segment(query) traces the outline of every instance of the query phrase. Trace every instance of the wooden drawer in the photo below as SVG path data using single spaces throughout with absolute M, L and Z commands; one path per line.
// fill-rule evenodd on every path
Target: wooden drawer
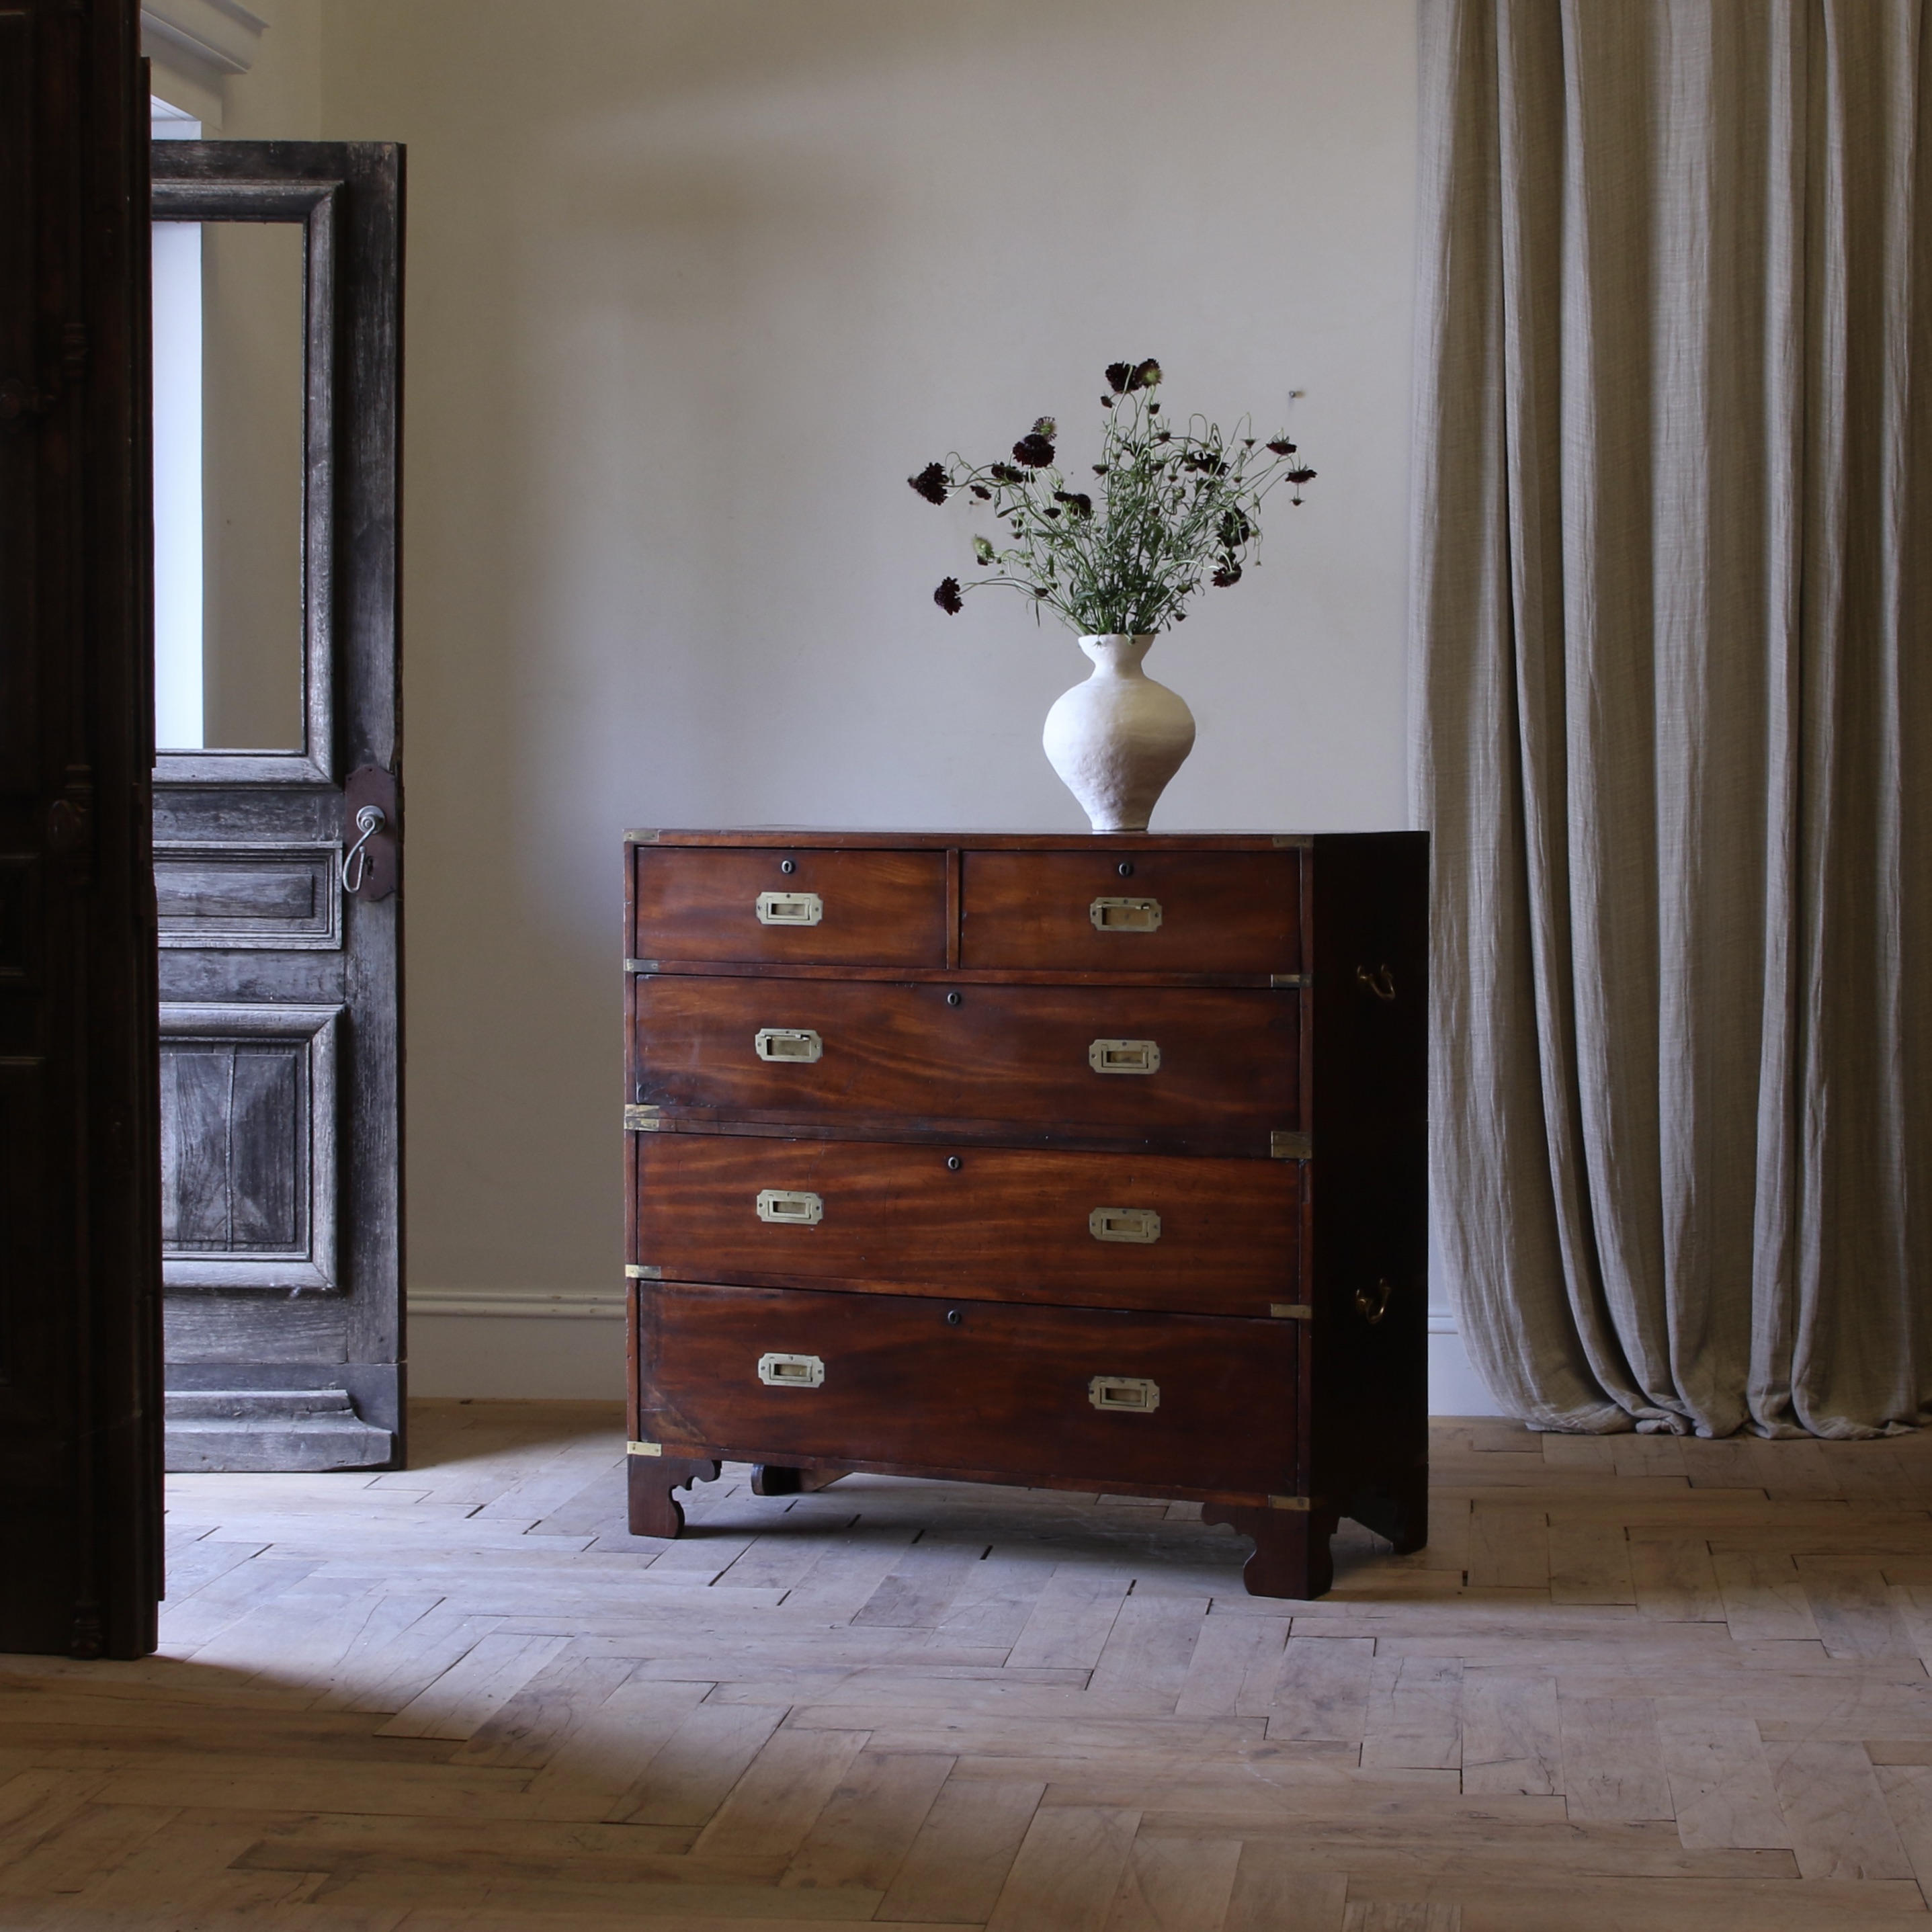
M 1262 1151 L 1270 1130 L 1298 1128 L 1299 995 L 1293 991 L 916 984 L 669 976 L 641 979 L 636 986 L 634 1096 L 643 1103 L 712 1118 L 801 1125 L 880 1123 L 880 1131 L 944 1133 L 964 1124 L 1013 1123 L 1024 1144 L 1077 1136 L 1082 1129 L 1172 1140 L 1214 1133 Z M 1096 1054 L 1115 1061 L 1149 1051 L 1158 1048 L 1157 1071 L 1120 1073 L 1094 1071 Z M 760 1036 L 767 1051 L 813 1057 L 774 1062 L 759 1057 Z
M 945 854 L 931 850 L 664 848 L 635 846 L 631 957 L 658 961 L 938 968 L 946 964 L 947 912 Z
M 1033 1303 L 1268 1318 L 1274 1305 L 1300 1302 L 1301 1169 L 1298 1162 L 706 1135 L 655 1134 L 639 1138 L 637 1260 L 675 1278 L 980 1297 Z
M 1141 1485 L 1261 1496 L 1294 1491 L 1298 1324 L 1018 1306 L 1005 1304 L 665 1283 L 639 1288 L 639 1430 L 671 1456 L 721 1450 L 756 1461 L 820 1459 L 1026 1478 L 1034 1472 L 1085 1478 L 1129 1493 Z M 1144 1409 L 1095 1406 L 1095 1378 L 1153 1384 L 1156 1404 Z M 823 1379 L 771 1387 L 760 1378 L 763 1358 L 802 1358 L 794 1366 Z M 1130 1398 L 1141 1391 L 1104 1387 L 1099 1393 Z
M 1128 847 L 1100 851 L 1028 852 L 971 850 L 962 854 L 961 965 L 970 968 L 1272 975 L 1302 970 L 1300 927 L 1300 853 L 1294 849 L 1270 853 L 1173 852 Z

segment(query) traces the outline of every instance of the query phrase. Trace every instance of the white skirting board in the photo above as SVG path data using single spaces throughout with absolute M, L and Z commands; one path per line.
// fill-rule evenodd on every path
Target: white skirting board
M 622 1293 L 582 1289 L 516 1291 L 417 1288 L 410 1293 L 410 1388 L 416 1396 L 492 1398 L 619 1399 L 625 1392 Z M 1434 1414 L 1470 1416 L 1502 1413 L 1470 1364 L 1451 1315 L 1432 1308 L 1429 1318 L 1430 1407 Z
M 412 1288 L 408 1297 L 410 1392 L 420 1396 L 622 1400 L 626 1391 L 622 1292 L 586 1290 L 521 1291 Z

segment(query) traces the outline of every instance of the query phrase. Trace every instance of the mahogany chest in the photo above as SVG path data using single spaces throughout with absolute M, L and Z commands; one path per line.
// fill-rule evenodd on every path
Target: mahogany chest
M 674 1491 L 732 1460 L 752 1462 L 763 1493 L 818 1488 L 854 1470 L 1189 1498 L 1256 1542 L 1245 1574 L 1251 1592 L 1306 1598 L 1330 1586 L 1329 1536 L 1344 1514 L 1411 1550 L 1426 1539 L 1426 835 L 907 835 L 786 832 L 632 832 L 626 839 L 629 1497 L 633 1532 L 674 1537 L 684 1521 Z

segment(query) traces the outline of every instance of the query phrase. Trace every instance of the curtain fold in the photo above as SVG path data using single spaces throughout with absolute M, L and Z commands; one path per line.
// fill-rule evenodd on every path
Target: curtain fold
M 1862 1436 L 1932 1419 L 1932 1030 L 1927 1018 L 1932 867 L 1932 43 L 1922 0 L 1422 0 L 1423 170 L 1414 596 L 1417 814 L 1435 834 L 1434 1185 L 1438 1238 L 1473 1360 L 1504 1406 L 1542 1429 Z

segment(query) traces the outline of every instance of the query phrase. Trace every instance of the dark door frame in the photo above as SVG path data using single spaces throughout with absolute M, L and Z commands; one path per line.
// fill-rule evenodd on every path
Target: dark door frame
M 152 737 L 146 90 L 135 0 L 0 0 L 0 1649 L 134 1658 L 153 1649 L 162 1579 L 156 931 L 150 848 Z

